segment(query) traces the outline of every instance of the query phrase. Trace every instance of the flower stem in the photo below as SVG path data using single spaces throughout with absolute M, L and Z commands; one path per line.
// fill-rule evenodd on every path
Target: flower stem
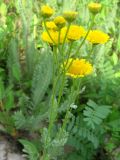
M 56 44 L 54 40 L 50 34 L 50 33 L 47 27 L 45 19 L 43 21 L 45 28 L 47 32 L 47 33 L 54 44 Z
M 59 29 L 58 40 L 58 48 L 60 52 L 60 39 L 61 33 L 61 29 Z
M 92 45 L 90 51 L 90 52 L 87 57 L 88 61 L 90 59 L 92 54 L 93 54 L 94 46 L 95 45 Z
M 74 93 L 72 92 L 77 91 L 74 97 L 73 95 L 72 97 L 67 110 L 66 113 L 63 123 L 62 127 L 61 127 L 60 131 L 59 131 L 57 136 L 60 137 L 65 129 L 69 118 L 69 113 L 71 112 L 72 108 L 70 108 L 71 103 L 74 102 L 79 91 L 80 85 L 80 78 L 78 83 L 78 79 L 74 79 L 73 82 L 73 84 L 71 88 L 71 93 Z M 76 87 L 77 85 L 77 89 Z
M 64 49 L 64 46 L 67 36 L 68 33 L 71 25 L 71 23 L 68 23 L 68 25 L 65 35 L 62 46 L 62 53 Z
M 58 101 L 58 106 L 59 106 L 61 98 L 62 98 L 62 95 L 64 87 L 65 78 L 66 74 L 65 76 L 66 71 L 66 67 L 68 63 L 70 56 L 71 51 L 73 43 L 72 41 L 71 43 L 67 53 L 67 61 L 65 65 L 63 61 L 63 72 L 62 85 L 59 92 Z
M 75 55 L 76 57 L 79 53 L 79 51 L 84 43 L 89 33 L 92 28 L 94 23 L 95 15 L 93 15 L 91 22 L 91 23 L 87 32 L 84 38 L 80 44 L 78 48 L 75 53 Z

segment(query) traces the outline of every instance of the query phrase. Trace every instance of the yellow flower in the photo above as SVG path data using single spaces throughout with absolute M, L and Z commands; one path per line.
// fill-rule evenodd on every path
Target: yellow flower
M 96 3 L 92 2 L 89 4 L 88 5 L 89 10 L 93 13 L 97 13 L 101 10 L 102 6 L 100 3 Z
M 71 22 L 75 20 L 78 14 L 78 12 L 72 11 L 67 11 L 63 13 L 64 18 L 69 22 Z
M 54 31 L 54 30 L 49 30 L 50 36 L 48 35 L 48 33 L 45 31 L 43 32 L 41 37 L 43 41 L 47 42 L 53 45 L 57 45 L 59 41 L 59 32 L 58 31 Z M 65 31 L 64 30 L 61 30 L 61 34 L 60 34 L 60 43 L 62 44 L 64 40 L 64 37 L 65 37 Z M 67 42 L 67 39 L 66 39 L 66 42 Z M 50 37 L 51 36 L 51 38 Z M 51 38 L 52 38 L 52 39 Z
M 90 42 L 94 44 L 102 44 L 106 43 L 109 39 L 110 38 L 109 35 L 99 30 L 91 30 L 88 35 L 86 39 Z
M 53 42 L 46 31 L 44 31 L 41 36 L 42 40 L 51 44 L 53 43 Z M 49 31 L 52 38 L 53 38 L 54 33 L 51 29 L 51 31 Z
M 41 12 L 44 18 L 48 18 L 52 16 L 54 12 L 54 11 L 50 6 L 46 5 L 45 5 L 41 7 Z
M 47 21 L 46 23 L 46 27 L 50 30 L 57 30 L 57 26 L 56 25 L 54 22 L 55 21 Z M 44 28 L 44 23 L 42 25 Z
M 93 71 L 93 66 L 87 61 L 85 60 L 87 59 L 77 59 L 79 58 L 75 59 L 71 58 L 68 60 L 68 64 L 66 60 L 64 63 L 66 66 L 67 70 L 66 75 L 67 75 L 74 78 L 85 77 L 83 76 L 88 75 L 92 73 Z
M 54 19 L 54 23 L 59 27 L 57 28 L 61 28 L 65 26 L 66 22 L 67 21 L 63 18 L 65 17 L 59 16 L 58 16 Z
M 82 26 L 72 25 L 71 25 L 68 32 L 67 36 L 68 40 L 78 40 L 83 36 L 85 35 L 85 30 Z M 67 30 L 67 27 L 64 27 L 64 30 Z

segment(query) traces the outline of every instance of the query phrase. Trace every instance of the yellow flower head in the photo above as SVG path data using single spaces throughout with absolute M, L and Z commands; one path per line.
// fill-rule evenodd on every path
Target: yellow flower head
M 88 35 L 86 39 L 90 42 L 94 44 L 102 44 L 106 43 L 109 39 L 110 38 L 109 35 L 99 30 L 91 30 Z
M 85 30 L 82 26 L 72 25 L 71 25 L 68 32 L 67 36 L 68 40 L 75 41 L 73 40 L 78 40 L 83 36 L 85 35 Z M 64 27 L 64 30 L 67 30 L 67 27 Z
M 42 33 L 41 37 L 43 41 L 47 42 L 53 45 L 57 45 L 59 41 L 59 32 L 58 31 L 54 31 L 54 30 L 49 30 L 50 36 L 48 35 L 48 33 L 45 31 Z M 60 34 L 60 43 L 62 44 L 64 40 L 64 37 L 65 37 L 65 31 L 64 30 L 61 30 L 61 34 Z M 51 36 L 51 38 L 50 37 Z M 67 41 L 67 39 L 66 40 Z M 51 38 L 52 38 L 52 39 Z
M 89 10 L 93 13 L 97 13 L 101 10 L 102 6 L 100 3 L 96 3 L 92 2 L 89 4 L 88 5 Z
M 47 21 L 46 23 L 46 27 L 50 30 L 57 30 L 57 26 L 56 25 L 54 22 L 55 21 Z M 42 25 L 44 28 L 44 23 Z
M 54 12 L 54 11 L 50 6 L 46 5 L 45 5 L 41 7 L 41 12 L 44 18 L 48 18 L 52 16 Z
M 93 67 L 89 62 L 84 59 L 74 59 L 70 58 L 68 61 L 67 66 L 66 64 L 66 60 L 64 63 L 66 66 L 67 69 L 68 67 L 67 71 L 66 75 L 67 75 L 74 78 L 85 77 L 83 76 L 88 75 L 92 73 L 93 71 Z
M 54 20 L 54 22 L 56 25 L 57 26 L 59 27 L 57 28 L 61 28 L 65 26 L 66 22 L 66 20 L 64 19 L 65 18 L 61 16 L 57 16 Z
M 78 14 L 78 12 L 72 11 L 67 11 L 63 13 L 64 18 L 69 22 L 71 22 L 75 20 Z

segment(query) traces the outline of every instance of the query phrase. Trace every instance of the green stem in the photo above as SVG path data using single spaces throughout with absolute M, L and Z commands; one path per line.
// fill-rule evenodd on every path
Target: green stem
M 60 103 L 60 101 L 62 97 L 64 86 L 65 78 L 65 74 L 63 74 L 62 85 L 60 88 L 58 99 L 58 106 Z
M 55 100 L 55 96 L 56 92 L 55 94 L 56 90 L 56 86 L 59 78 L 59 73 L 57 77 L 56 75 L 56 71 L 55 67 L 56 69 L 55 65 L 56 65 L 58 60 L 57 57 L 56 48 L 57 50 L 56 46 L 54 46 L 53 51 L 53 60 L 54 58 L 53 67 L 53 71 L 54 69 L 53 76 L 53 85 L 52 94 L 50 106 L 50 117 L 48 130 L 47 137 L 45 143 L 45 147 L 43 153 L 43 160 L 45 160 L 45 159 L 47 155 L 46 147 L 48 144 L 48 138 L 49 138 L 51 134 L 51 130 L 53 125 L 53 115 L 54 113 L 53 112 Z
M 93 15 L 90 26 L 84 38 L 80 44 L 78 48 L 75 53 L 76 57 L 79 53 L 79 51 L 84 43 L 89 33 L 92 28 L 94 23 L 95 15 Z
M 56 44 L 56 43 L 50 34 L 50 33 L 47 27 L 45 19 L 44 18 L 44 22 L 43 20 L 45 28 L 48 35 L 52 41 L 55 46 Z M 59 30 L 58 41 L 58 49 L 61 54 L 60 45 L 60 38 L 61 30 Z
M 91 47 L 92 47 L 89 54 L 88 53 L 87 59 L 89 60 L 93 52 L 94 48 L 93 44 Z
M 72 102 L 71 101 L 66 112 L 65 118 L 64 118 L 63 125 L 62 125 L 62 128 L 60 129 L 60 132 L 59 131 L 57 136 L 60 137 L 65 129 L 69 118 L 69 114 L 71 112 L 72 108 L 70 108 L 70 106 Z M 73 80 L 73 84 L 71 88 L 71 93 L 73 93 L 75 89 L 76 90 L 76 88 L 75 87 L 77 86 L 77 91 L 75 97 L 74 96 L 72 97 L 73 98 L 72 100 L 74 102 L 79 91 L 79 88 L 80 88 L 80 79 L 79 79 L 79 83 L 77 83 L 78 81 L 77 81 L 78 79 L 75 79 Z M 74 98 L 73 97 L 74 97 Z
M 67 36 L 68 33 L 71 25 L 71 23 L 69 23 L 67 28 L 65 36 L 63 41 L 62 48 L 62 53 L 64 49 L 64 46 Z
M 68 52 L 66 53 L 67 57 L 67 62 L 66 62 L 67 64 L 70 57 L 71 52 L 73 44 L 73 41 L 72 41 L 69 48 Z
M 52 127 L 54 122 L 53 121 L 53 117 L 52 119 L 54 112 L 53 113 L 54 102 L 55 96 L 56 86 L 58 81 L 61 76 L 62 72 L 61 73 L 59 69 L 59 73 L 57 77 L 56 76 L 56 80 L 54 76 L 54 80 L 53 85 L 52 97 L 50 111 L 50 121 L 48 129 L 48 133 L 47 138 L 45 144 L 47 146 L 49 135 L 50 137 Z M 62 81 L 62 85 L 59 92 L 58 103 L 57 105 L 59 106 L 60 101 L 62 96 L 64 86 L 65 76 L 65 72 L 66 74 L 65 69 L 64 67 L 63 77 Z M 71 43 L 69 50 L 67 58 L 68 57 L 69 58 L 71 52 L 72 46 L 72 45 Z M 44 150 L 43 156 L 44 158 L 47 152 Z M 56 54 L 55 49 L 53 54 Z M 55 56 L 54 59 L 56 59 Z
M 50 33 L 47 27 L 45 19 L 44 18 L 43 22 L 47 33 L 54 44 L 56 44 L 54 40 L 50 34 Z
M 67 53 L 67 61 L 65 65 L 63 61 L 63 74 L 62 85 L 59 92 L 58 101 L 58 105 L 59 107 L 60 100 L 61 100 L 64 87 L 65 78 L 66 74 L 65 76 L 66 72 L 66 67 L 68 63 L 70 56 L 71 51 L 73 43 L 72 41 L 69 48 L 69 49 Z
M 50 108 L 51 109 L 50 112 L 50 121 L 48 129 L 48 134 L 49 136 L 52 128 L 53 122 L 52 118 L 54 113 L 53 112 L 54 102 L 56 93 L 56 89 L 57 83 L 60 77 L 61 73 L 59 68 L 58 67 L 59 66 L 58 64 L 58 59 L 56 49 L 57 49 L 55 45 L 54 48 L 53 53 L 54 59 L 54 63 L 56 63 L 56 65 L 58 65 L 57 68 L 58 70 L 58 76 L 54 76 L 56 75 L 56 73 L 54 70 L 54 74 L 53 77 L 54 75 L 53 84 L 52 96 Z M 53 69 L 55 70 L 55 68 Z
M 61 29 L 59 29 L 58 40 L 58 48 L 60 52 L 60 41 Z
M 59 62 L 57 52 L 57 46 L 53 46 L 53 55 L 55 64 L 58 65 Z
M 62 54 L 60 44 L 60 39 L 61 33 L 61 29 L 59 29 L 58 36 L 58 52 L 59 50 L 58 56 L 59 56 L 61 57 Z M 60 69 L 60 61 L 59 57 L 57 58 L 59 59 L 58 64 L 58 69 Z

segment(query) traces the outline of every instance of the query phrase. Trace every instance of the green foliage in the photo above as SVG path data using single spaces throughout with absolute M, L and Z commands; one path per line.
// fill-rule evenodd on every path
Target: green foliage
M 20 129 L 25 128 L 26 120 L 26 119 L 22 112 L 20 111 L 18 112 L 16 112 L 13 117 L 15 121 L 15 125 L 17 129 Z
M 4 126 L 6 127 L 3 129 L 6 133 L 12 134 L 14 131 L 14 121 L 10 114 L 6 112 L 0 112 L 0 123 Z M 2 130 L 1 128 L 0 130 Z
M 0 97 L 1 105 L 1 109 L 7 111 L 12 110 L 10 109 L 14 108 L 14 94 L 12 88 L 12 86 L 10 86 L 7 88 L 6 89 L 3 83 L 3 80 L 0 79 Z
M 106 117 L 110 114 L 111 110 L 111 107 L 109 106 L 104 105 L 100 105 L 100 106 L 91 100 L 89 100 L 86 107 L 85 108 L 84 112 L 83 113 L 85 117 L 84 116 L 84 121 L 86 121 L 87 125 L 93 129 L 95 129 L 96 124 L 97 125 L 100 125 Z
M 18 111 L 16 112 L 15 112 L 13 116 L 11 117 L 13 117 L 16 128 L 19 129 L 30 131 L 30 132 L 37 131 L 41 128 L 38 127 L 42 127 L 43 124 L 42 123 L 44 120 L 48 118 L 48 114 L 47 112 L 43 114 L 41 113 L 30 115 L 28 116 L 24 115 L 22 111 Z M 32 125 L 32 129 L 31 127 Z
M 15 107 L 14 104 L 14 94 L 12 88 L 12 87 L 8 88 L 7 88 L 5 92 L 4 105 L 6 111 L 8 111 L 14 108 Z
M 73 116 L 68 126 L 68 131 L 71 133 L 70 138 L 70 144 L 76 148 L 77 149 L 81 148 L 79 146 L 82 144 L 80 144 L 81 142 L 80 141 L 84 140 L 90 142 L 91 142 L 91 144 L 95 147 L 93 148 L 97 148 L 99 144 L 99 140 L 97 136 L 97 129 L 96 132 L 93 130 L 90 129 L 92 128 L 87 128 L 86 122 L 85 124 L 83 120 L 82 122 L 82 117 L 79 116 L 75 118 L 75 116 Z M 76 143 L 77 139 L 79 139 L 78 145 L 77 147 Z M 69 141 L 68 142 L 69 144 Z
M 32 84 L 32 85 L 33 101 L 35 106 L 37 106 L 41 101 L 44 96 L 45 92 L 46 92 L 49 85 L 51 81 L 52 75 L 52 57 L 50 53 L 46 53 L 49 51 L 47 49 L 41 56 L 39 61 L 37 65 L 36 66 L 33 77 Z
M 120 100 L 120 58 L 119 54 L 120 48 L 120 35 L 119 31 L 120 25 L 119 14 L 120 16 L 119 5 L 120 5 L 118 0 L 101 0 L 102 8 L 101 12 L 96 15 L 93 28 L 103 30 L 110 35 L 110 40 L 105 44 L 97 44 L 93 45 L 86 41 L 80 49 L 77 57 L 74 53 L 82 41 L 83 39 L 74 42 L 68 58 L 87 58 L 94 67 L 94 71 L 92 75 L 77 79 L 68 78 L 62 71 L 61 61 L 68 57 L 67 53 L 71 43 L 65 43 L 64 47 L 60 44 L 55 47 L 51 44 L 44 43 L 41 38 L 43 16 L 40 13 L 40 8 L 44 3 L 48 4 L 54 8 L 56 12 L 52 18 L 46 20 L 53 20 L 54 17 L 63 13 L 63 11 L 72 10 L 78 11 L 79 15 L 74 23 L 80 25 L 82 25 L 88 30 L 91 20 L 91 14 L 87 8 L 88 3 L 92 0 L 70 0 L 68 5 L 68 0 L 43 0 L 39 1 L 27 0 L 6 1 L 0 0 L 0 125 L 2 125 L 3 130 L 8 133 L 16 139 L 20 136 L 21 140 L 19 141 L 24 147 L 23 151 L 29 160 L 55 160 L 59 159 L 64 160 L 92 160 L 99 156 L 102 159 L 113 159 L 118 160 L 120 156 L 119 147 L 120 143 L 120 106 L 119 108 Z
M 39 156 L 39 153 L 36 147 L 32 142 L 22 139 L 18 141 L 20 141 L 20 143 L 24 146 L 23 153 L 24 151 L 27 155 L 27 158 L 30 160 L 38 160 Z
M 13 38 L 10 42 L 8 50 L 9 52 L 8 59 L 8 63 L 9 73 L 10 81 L 18 81 L 19 83 L 21 76 L 21 72 L 19 58 L 18 45 L 16 40 L 14 39 Z
M 37 51 L 35 50 L 35 46 L 34 42 L 29 42 L 29 45 L 26 51 L 26 56 L 27 70 L 29 77 L 31 78 L 33 75 L 34 70 L 36 62 L 37 62 L 37 58 L 39 58 Z
M 4 96 L 4 86 L 3 81 L 0 77 L 0 100 L 2 100 Z
M 56 135 L 52 140 L 51 137 L 48 137 L 48 132 L 47 128 L 44 128 L 43 131 L 42 138 L 42 142 L 45 147 L 46 151 L 47 149 L 48 157 L 51 159 L 55 159 L 55 158 L 60 156 L 64 154 L 64 150 L 63 147 L 66 143 L 68 138 L 68 132 L 67 132 L 64 130 L 61 135 L 60 133 L 60 129 L 57 135 L 56 133 Z M 47 144 L 46 146 L 46 142 L 47 140 Z

